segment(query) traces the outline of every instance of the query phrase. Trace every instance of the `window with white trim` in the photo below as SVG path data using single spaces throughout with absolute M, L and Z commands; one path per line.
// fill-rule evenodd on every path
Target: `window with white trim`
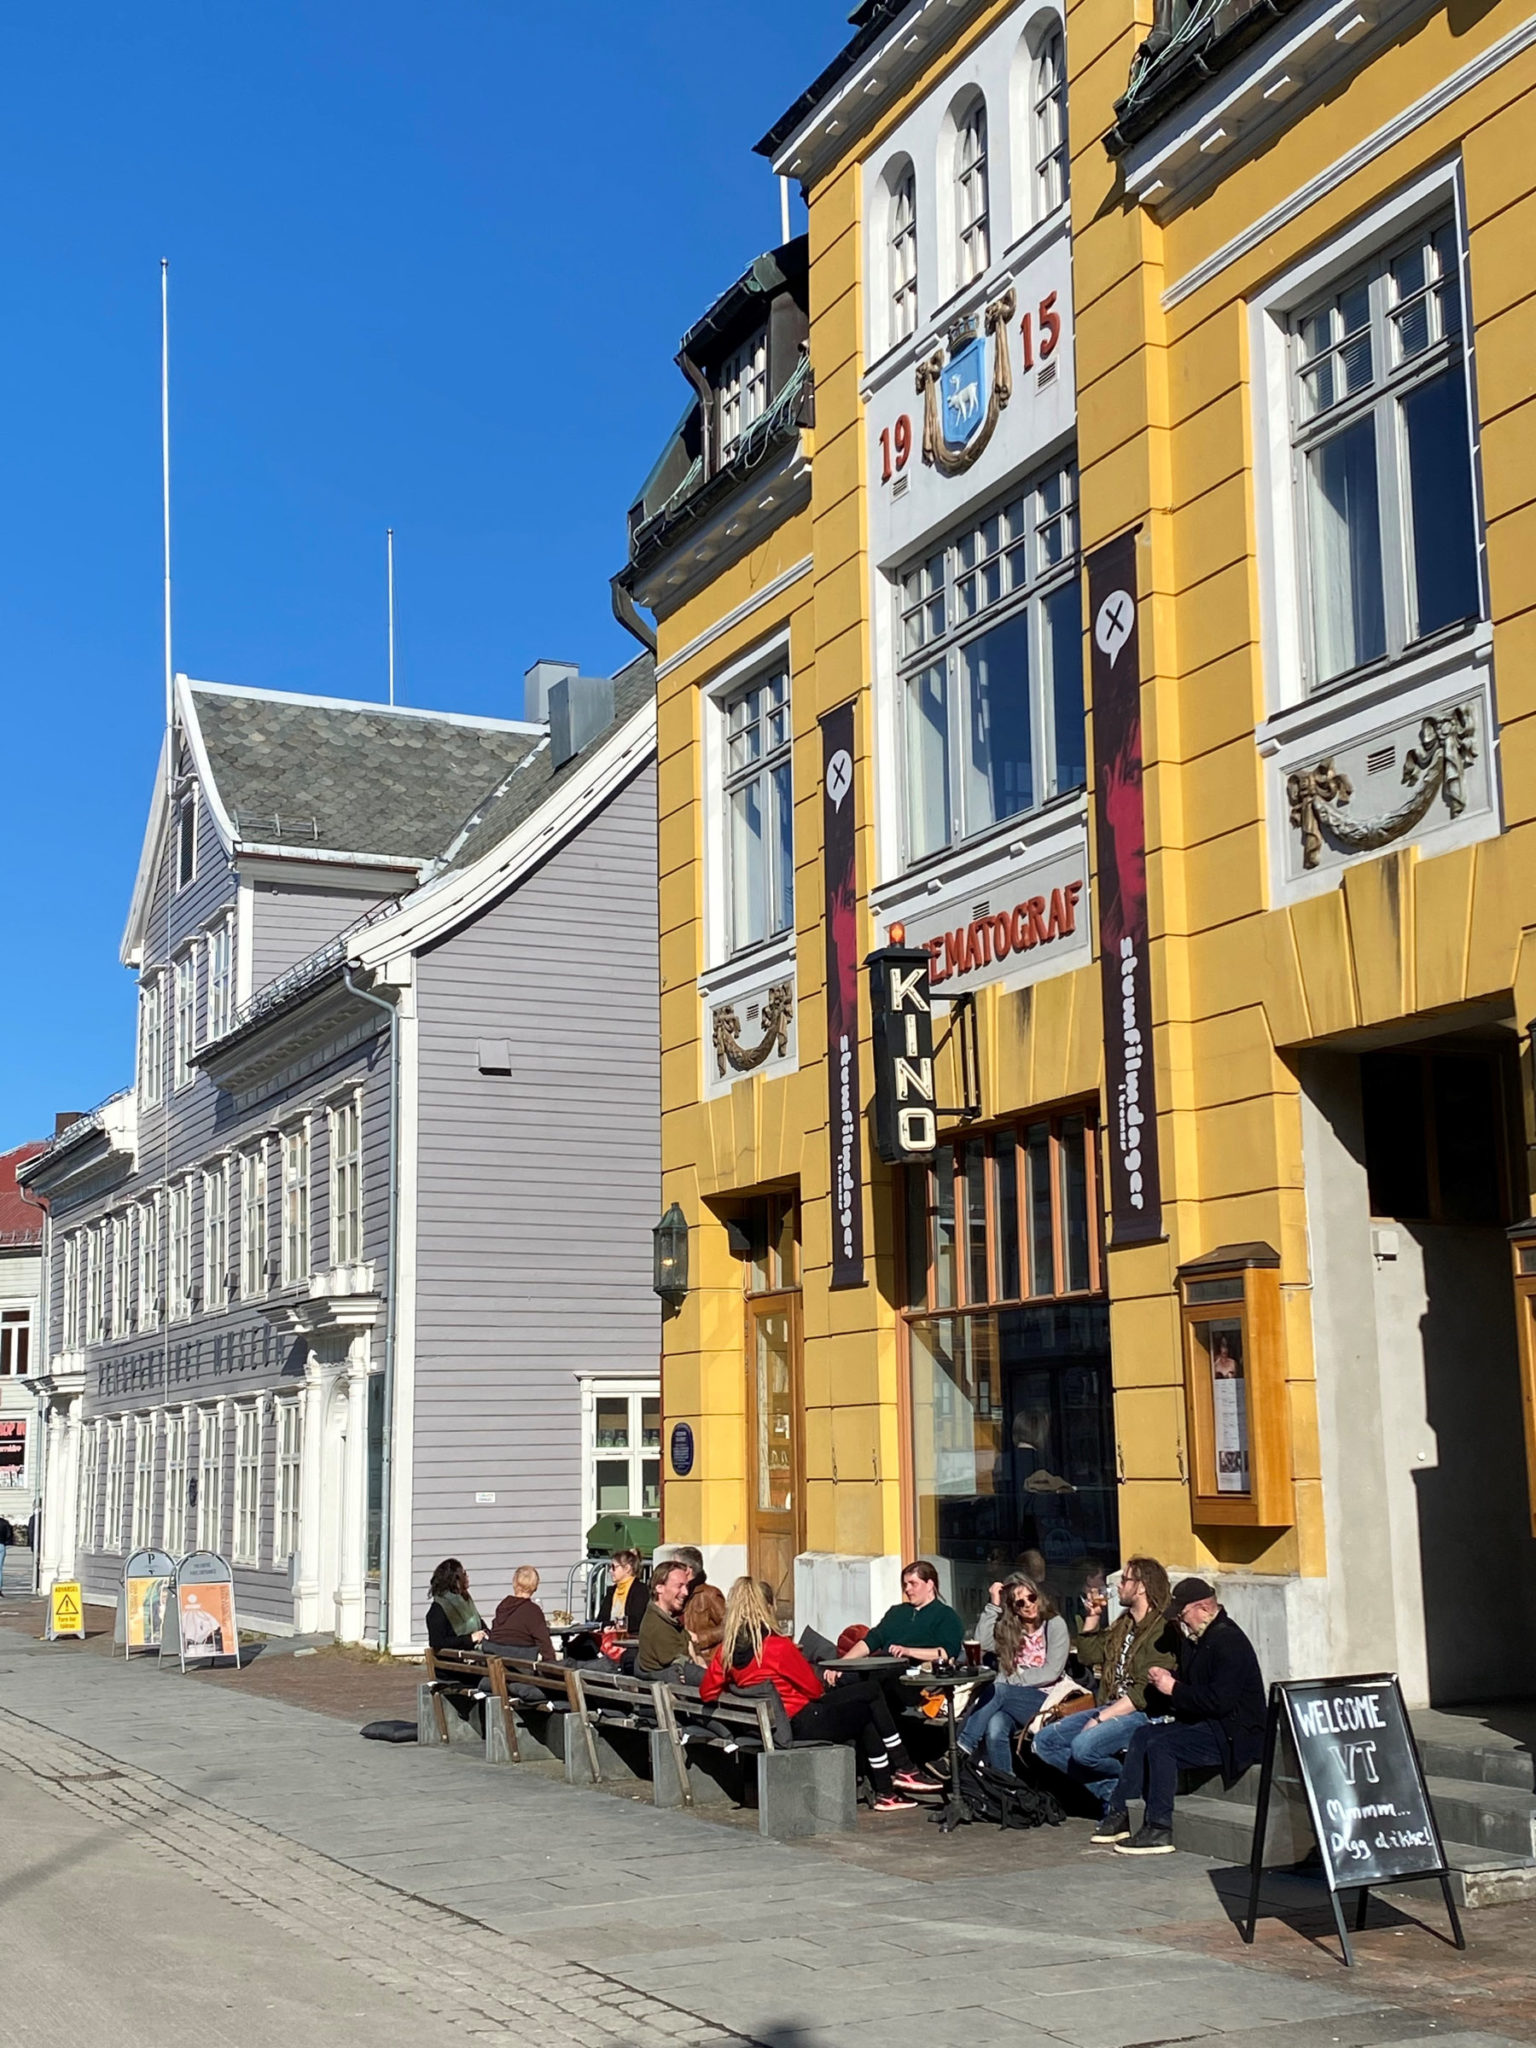
M 167 1411 L 165 1423 L 165 1488 L 162 1509 L 162 1547 L 174 1557 L 179 1557 L 184 1549 L 186 1533 L 188 1428 L 186 1410 Z
M 105 1313 L 107 1248 L 105 1224 L 99 1223 L 89 1227 L 86 1236 L 86 1317 L 85 1340 L 87 1344 L 102 1343 L 106 1334 L 106 1317 Z
M 174 964 L 173 1060 L 173 1089 L 185 1089 L 192 1079 L 191 1054 L 195 1047 L 197 974 L 195 951 L 188 951 L 177 958 Z
M 957 288 L 981 276 L 989 266 L 989 205 L 987 115 L 984 100 L 979 97 L 972 102 L 959 125 L 955 149 L 955 183 Z
M 330 1204 L 330 1264 L 335 1267 L 359 1263 L 363 1257 L 362 1095 L 358 1090 L 332 1105 L 328 1114 L 331 1169 Z
M 301 1402 L 296 1397 L 279 1398 L 275 1404 L 276 1440 L 276 1464 L 274 1498 L 273 1566 L 281 1567 L 298 1550 L 303 1423 Z
M 193 1278 L 193 1196 L 191 1180 L 183 1180 L 170 1189 L 170 1216 L 168 1250 L 168 1314 L 171 1321 L 186 1320 L 192 1313 Z
M 719 706 L 724 725 L 724 787 L 729 951 L 734 954 L 792 928 L 794 911 L 793 798 L 790 682 L 787 667 L 778 666 L 725 697 Z
M 588 1524 L 605 1512 L 659 1515 L 661 1479 L 661 1400 L 657 1382 L 597 1381 L 589 1382 L 584 1389 L 586 1427 L 584 1432 L 585 1514 Z
M 241 1294 L 244 1299 L 259 1298 L 267 1289 L 267 1165 L 264 1141 L 253 1151 L 241 1156 Z
M 72 1231 L 64 1236 L 62 1255 L 62 1347 L 67 1352 L 77 1351 L 81 1344 L 81 1277 L 80 1234 Z
M 112 1247 L 111 1334 L 118 1340 L 133 1333 L 134 1326 L 133 1309 L 134 1271 L 132 1238 L 132 1210 L 111 1219 Z
M 916 182 L 915 170 L 909 166 L 899 178 L 891 195 L 888 261 L 890 292 L 890 343 L 894 345 L 916 332 L 918 317 Z
M 258 1562 L 261 1443 L 261 1414 L 257 1403 L 245 1403 L 236 1406 L 235 1508 L 232 1562 L 254 1565 Z
M 222 1037 L 229 1030 L 233 1009 L 233 968 L 234 920 L 232 912 L 212 928 L 206 937 L 207 999 L 206 1040 L 210 1042 Z
M 1482 596 L 1458 242 L 1453 218 L 1447 213 L 1414 230 L 1294 317 L 1291 324 L 1291 419 L 1296 516 L 1308 622 L 1308 683 L 1314 689 L 1366 666 L 1399 657 L 1416 644 L 1481 616 Z
M 223 1419 L 221 1411 L 212 1408 L 199 1410 L 197 1501 L 197 1548 L 219 1553 L 222 1520 L 223 1441 Z
M 162 1100 L 164 1081 L 164 986 L 162 977 L 157 974 L 145 980 L 140 989 L 139 1026 L 139 1091 L 141 1104 L 146 1107 L 156 1106 Z
M 32 1311 L 26 1307 L 8 1307 L 0 1310 L 0 1378 L 25 1376 L 29 1373 L 32 1329 Z
M 747 430 L 768 410 L 768 333 L 765 326 L 724 361 L 718 375 L 718 399 L 720 430 L 720 462 L 729 461 Z
M 136 1550 L 148 1548 L 153 1540 L 154 1473 L 155 1465 L 155 1419 L 152 1414 L 142 1413 L 134 1418 L 134 1464 L 131 1547 Z
M 1055 26 L 1043 36 L 1031 60 L 1031 131 L 1034 162 L 1035 218 L 1044 219 L 1064 203 L 1069 191 L 1069 158 L 1067 116 L 1067 83 L 1063 31 Z
M 308 1119 L 282 1133 L 282 1227 L 281 1276 L 284 1287 L 307 1281 L 310 1271 L 310 1146 Z
M 140 1205 L 138 1211 L 136 1312 L 136 1328 L 142 1331 L 158 1327 L 161 1318 L 160 1281 L 160 1229 L 161 1195 L 157 1191 Z
M 80 1451 L 80 1480 L 77 1493 L 76 1547 L 83 1552 L 93 1552 L 96 1547 L 96 1536 L 100 1467 L 102 1451 L 101 1425 L 96 1422 L 82 1424 Z
M 1069 464 L 1039 477 L 1007 502 L 968 524 L 907 569 L 897 583 L 907 859 L 920 860 L 1086 784 L 1075 466 Z
M 107 1423 L 107 1461 L 104 1526 L 101 1549 L 110 1552 L 120 1552 L 123 1547 L 125 1419 L 118 1416 Z
M 205 1313 L 215 1313 L 224 1309 L 228 1303 L 229 1232 L 229 1162 L 221 1159 L 202 1173 L 204 1206 L 202 1307 Z
M 176 886 L 178 890 L 190 884 L 196 875 L 197 804 L 195 793 L 184 798 L 178 807 L 177 820 Z

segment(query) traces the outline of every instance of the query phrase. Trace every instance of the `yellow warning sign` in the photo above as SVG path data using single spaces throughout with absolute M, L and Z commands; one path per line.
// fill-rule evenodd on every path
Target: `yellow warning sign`
M 84 1638 L 82 1589 L 80 1582 L 56 1582 L 51 1589 L 50 1598 L 48 1635 L 51 1640 L 67 1636 Z

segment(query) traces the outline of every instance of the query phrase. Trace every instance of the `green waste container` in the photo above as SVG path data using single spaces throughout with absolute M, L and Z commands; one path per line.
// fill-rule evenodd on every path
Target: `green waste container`
M 608 1556 L 620 1549 L 633 1548 L 648 1560 L 660 1540 L 659 1518 L 652 1516 L 614 1512 L 601 1515 L 588 1530 L 586 1538 L 588 1556 Z

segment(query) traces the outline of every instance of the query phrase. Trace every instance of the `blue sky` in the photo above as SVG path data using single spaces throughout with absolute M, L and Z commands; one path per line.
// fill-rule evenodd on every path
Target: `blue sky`
M 624 513 L 686 396 L 672 357 L 682 331 L 758 251 L 778 241 L 778 187 L 750 146 L 844 42 L 846 9 L 826 0 L 536 7 L 507 0 L 324 0 L 253 7 L 161 0 L 152 9 L 90 0 L 74 7 L 7 8 L 0 30 L 0 134 L 8 291 L 0 359 L 8 405 L 0 515 L 0 686 L 5 738 L 3 949 L 9 987 L 0 1017 L 0 1147 L 50 1132 L 55 1110 L 88 1108 L 132 1076 L 133 985 L 116 958 L 151 788 L 162 713 L 158 378 L 160 256 L 171 259 L 175 666 L 197 677 L 345 696 L 384 694 L 384 532 L 396 528 L 399 701 L 516 717 L 524 667 L 543 654 L 611 670 L 634 650 L 609 613 L 608 576 L 624 559 Z

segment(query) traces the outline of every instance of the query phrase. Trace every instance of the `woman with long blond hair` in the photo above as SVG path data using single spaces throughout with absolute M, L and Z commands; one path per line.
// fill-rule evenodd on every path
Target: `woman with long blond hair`
M 703 1699 L 713 1703 L 729 1688 L 750 1689 L 770 1682 L 778 1694 L 797 1740 L 854 1743 L 860 1750 L 878 1811 L 908 1810 L 916 1804 L 907 1792 L 932 1789 L 928 1779 L 913 1771 L 881 1687 L 871 1680 L 845 1678 L 829 1691 L 799 1649 L 781 1632 L 765 1589 L 759 1581 L 744 1576 L 736 1580 L 727 1599 L 720 1643 L 699 1686 Z

